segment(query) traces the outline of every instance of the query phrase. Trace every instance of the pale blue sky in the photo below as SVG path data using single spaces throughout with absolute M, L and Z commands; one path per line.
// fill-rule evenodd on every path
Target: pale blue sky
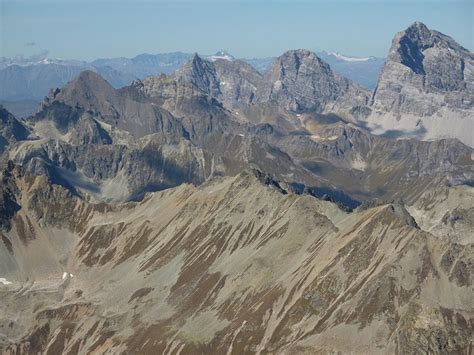
M 402 30 L 415 21 L 422 21 L 428 26 L 451 36 L 468 49 L 473 50 L 474 14 L 474 0 L 389 1 L 381 0 L 310 1 L 270 0 L 193 0 L 169 1 L 157 0 L 0 0 L 0 56 L 29 55 L 48 49 L 51 57 L 71 58 L 89 60 L 100 57 L 131 56 L 144 52 L 151 53 L 178 51 L 206 53 L 213 53 L 222 48 L 239 57 L 253 57 L 276 56 L 289 49 L 298 48 L 333 50 L 346 54 L 363 56 L 368 55 L 385 56 L 395 32 Z

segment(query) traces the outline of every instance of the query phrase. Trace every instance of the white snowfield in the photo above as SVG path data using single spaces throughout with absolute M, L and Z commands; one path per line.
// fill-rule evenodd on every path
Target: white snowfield
M 207 58 L 211 61 L 215 61 L 219 59 L 228 60 L 228 61 L 232 61 L 235 59 L 227 55 L 222 55 L 224 56 L 211 56 Z
M 351 62 L 361 62 L 370 60 L 373 57 L 354 57 L 346 56 L 336 52 L 328 52 L 328 54 L 333 56 L 341 60 Z
M 9 285 L 13 283 L 4 278 L 0 278 L 0 284 L 7 285 Z
M 63 272 L 62 279 L 63 280 L 64 280 L 69 277 L 69 278 L 73 278 L 75 276 L 72 274 L 67 272 Z
M 448 138 L 457 138 L 463 143 L 474 148 L 474 114 L 463 116 L 454 112 L 450 112 L 446 109 L 441 109 L 437 115 L 422 117 L 409 114 L 405 114 L 400 117 L 389 113 L 383 113 L 375 112 L 364 121 L 373 134 L 378 135 L 388 134 L 390 132 L 399 132 L 400 138 L 415 138 L 423 140 L 434 140 Z

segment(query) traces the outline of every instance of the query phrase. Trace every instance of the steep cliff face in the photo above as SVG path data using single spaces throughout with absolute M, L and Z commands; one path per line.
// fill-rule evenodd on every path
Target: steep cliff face
M 258 88 L 261 84 L 263 79 L 262 75 L 254 69 L 251 65 L 239 60 L 230 61 L 222 59 L 219 59 L 213 62 L 216 69 L 216 74 L 220 81 L 221 99 L 225 106 L 231 108 L 243 105 L 250 105 L 254 103 Z
M 75 79 L 67 84 L 64 88 L 54 90 L 45 99 L 38 113 L 27 120 L 36 123 L 44 124 L 52 120 L 55 127 L 63 133 L 73 126 L 77 131 L 77 135 L 81 137 L 89 132 L 80 131 L 84 128 L 96 126 L 94 134 L 104 136 L 104 127 L 108 127 L 126 131 L 136 138 L 155 133 L 166 133 L 178 137 L 183 136 L 183 126 L 167 111 L 154 105 L 136 89 L 134 85 L 120 89 L 114 89 L 110 84 L 97 74 L 91 71 L 84 71 Z
M 156 191 L 186 182 L 200 183 L 210 176 L 224 174 L 232 175 L 247 167 L 257 167 L 282 179 L 317 189 L 320 193 L 341 196 L 355 207 L 360 201 L 373 199 L 412 198 L 439 183 L 460 184 L 473 178 L 471 150 L 458 142 L 447 140 L 432 143 L 376 137 L 362 129 L 346 123 L 337 115 L 317 114 L 313 111 L 300 114 L 288 111 L 278 106 L 284 100 L 250 104 L 255 109 L 243 109 L 246 103 L 234 101 L 238 111 L 229 110 L 206 89 L 211 79 L 192 79 L 196 76 L 224 77 L 226 71 L 227 61 L 205 62 L 196 56 L 176 77 L 161 77 L 149 80 L 178 89 L 170 94 L 162 87 L 151 86 L 137 80 L 130 86 L 116 91 L 93 73 L 85 73 L 61 90 L 56 90 L 46 99 L 38 113 L 28 119 L 40 139 L 19 144 L 9 154 L 10 158 L 23 165 L 32 174 L 45 174 L 66 186 L 104 200 L 120 200 L 140 197 L 147 191 Z M 275 125 L 244 122 L 237 113 L 242 112 L 249 118 L 258 110 L 275 118 L 284 111 L 282 130 Z
M 303 50 L 296 50 L 287 52 L 280 57 L 276 59 L 271 69 L 263 76 L 254 69 L 247 63 L 237 60 L 232 61 L 221 59 L 211 62 L 202 59 L 196 55 L 170 78 L 164 76 L 144 79 L 145 92 L 151 96 L 167 99 L 174 98 L 180 96 L 206 95 L 216 99 L 229 109 L 239 109 L 264 103 L 272 105 L 291 112 L 335 112 L 350 117 L 368 103 L 370 94 L 368 90 L 332 72 L 328 64 L 319 59 L 314 53 Z
M 59 186 L 48 187 L 40 178 L 26 184 L 19 179 L 23 209 L 14 216 L 12 229 L 1 237 L 9 246 L 8 256 L 12 263 L 0 263 L 0 272 L 6 283 L 1 285 L 0 324 L 4 337 L 0 338 L 0 350 L 11 353 L 46 352 L 105 352 L 148 353 L 179 349 L 183 352 L 244 353 L 259 352 L 415 352 L 428 350 L 433 353 L 464 352 L 470 347 L 472 324 L 472 246 L 443 241 L 420 228 L 402 204 L 388 204 L 348 214 L 332 203 L 306 195 L 295 194 L 282 183 L 258 173 L 247 172 L 233 178 L 220 178 L 197 187 L 188 185 L 149 195 L 141 202 L 115 206 L 87 204 L 71 196 L 67 197 Z M 53 252 L 59 245 L 68 245 L 57 254 Z M 49 257 L 35 258 L 28 257 L 39 253 Z M 25 316 L 16 317 L 19 309 Z M 430 208 L 438 210 L 435 202 Z
M 240 105 L 248 105 L 253 103 L 257 90 L 261 83 L 262 75 L 255 70 L 251 65 L 239 60 L 234 60 L 216 59 L 211 62 L 203 59 L 196 54 L 184 65 L 179 69 L 170 77 L 163 76 L 155 77 L 150 77 L 143 80 L 144 90 L 147 95 L 169 101 L 168 106 L 173 109 L 180 97 L 187 97 L 204 95 L 215 99 L 222 103 L 227 108 L 231 109 Z
M 156 103 L 156 97 L 144 96 L 143 83 L 136 81 L 131 86 L 116 90 L 93 72 L 85 72 L 64 88 L 55 90 L 45 99 L 37 114 L 27 119 L 37 136 L 35 140 L 18 142 L 8 153 L 8 158 L 23 166 L 29 174 L 38 176 L 43 175 L 80 196 L 107 201 L 119 201 L 142 198 L 146 192 L 165 189 L 185 182 L 199 184 L 211 175 L 235 174 L 247 167 L 256 166 L 281 176 L 291 173 L 296 168 L 288 155 L 253 137 L 245 138 L 245 128 L 231 118 L 227 110 L 218 102 L 202 93 L 195 97 L 186 95 L 179 99 L 181 112 L 186 113 L 184 117 L 176 118 Z M 192 83 L 188 85 L 198 90 Z
M 424 24 L 417 22 L 395 36 L 372 99 L 372 108 L 375 112 L 369 120 L 376 131 L 391 130 L 399 130 L 401 135 L 410 133 L 424 138 L 457 137 L 467 144 L 474 146 L 474 137 L 471 133 L 474 129 L 474 55 L 451 38 L 441 33 L 427 28 Z
M 2 106 L 0 104 L 0 155 L 6 150 L 8 145 L 14 142 L 26 139 L 29 136 L 30 132 L 27 128 Z
M 293 50 L 285 53 L 275 61 L 270 70 L 266 73 L 262 87 L 258 94 L 259 101 L 266 102 L 274 102 L 281 107 L 294 112 L 301 112 L 314 111 L 319 113 L 324 112 L 332 112 L 348 115 L 353 110 L 368 103 L 370 92 L 350 81 L 332 72 L 328 64 L 324 62 L 313 53 L 306 50 Z

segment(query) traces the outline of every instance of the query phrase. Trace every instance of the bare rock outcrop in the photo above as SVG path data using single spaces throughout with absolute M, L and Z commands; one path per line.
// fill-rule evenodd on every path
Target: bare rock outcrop
M 452 38 L 434 30 L 430 30 L 422 23 L 416 22 L 404 31 L 397 33 L 394 38 L 372 99 L 371 106 L 373 113 L 369 119 L 371 126 L 378 132 L 388 131 L 389 134 L 410 135 L 427 138 L 455 137 L 474 147 L 474 76 L 474 54 L 457 43 Z

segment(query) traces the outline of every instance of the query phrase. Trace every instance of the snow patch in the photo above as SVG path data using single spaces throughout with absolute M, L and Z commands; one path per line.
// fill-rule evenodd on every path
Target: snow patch
M 333 56 L 338 59 L 341 60 L 349 62 L 361 62 L 370 60 L 373 57 L 356 57 L 346 56 L 336 52 L 328 52 L 328 54 Z
M 474 136 L 472 133 L 474 130 L 474 120 L 473 116 L 450 112 L 447 108 L 442 108 L 436 115 L 430 116 L 420 117 L 410 114 L 405 114 L 400 117 L 390 113 L 375 113 L 369 116 L 365 121 L 364 125 L 375 135 L 384 135 L 400 139 L 413 138 L 427 141 L 448 138 L 456 138 L 470 147 L 474 147 Z
M 71 273 L 65 272 L 63 272 L 62 279 L 63 280 L 67 279 L 69 276 L 69 278 L 73 278 L 75 276 Z
M 13 283 L 9 281 L 4 278 L 0 278 L 0 283 L 4 285 L 9 285 Z
M 234 59 L 233 57 L 226 55 L 222 56 L 211 56 L 207 58 L 209 60 L 213 62 L 220 59 L 229 61 L 233 61 Z
M 356 156 L 353 160 L 351 165 L 353 169 L 360 170 L 358 171 L 363 171 L 366 169 L 367 165 L 367 164 L 360 156 Z

